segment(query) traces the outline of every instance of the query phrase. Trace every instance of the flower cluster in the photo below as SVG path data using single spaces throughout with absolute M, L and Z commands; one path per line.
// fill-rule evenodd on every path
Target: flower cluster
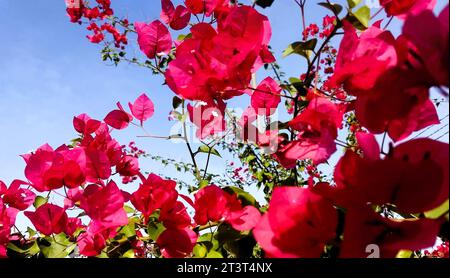
M 304 29 L 302 42 L 293 43 L 286 53 L 295 53 L 307 58 L 308 70 L 285 82 L 269 46 L 272 31 L 268 18 L 251 6 L 225 0 L 187 0 L 180 6 L 169 0 L 162 0 L 160 20 L 133 23 L 136 41 L 146 60 L 142 65 L 163 76 L 167 85 L 174 93 L 172 119 L 183 125 L 183 134 L 172 134 L 164 139 L 181 139 L 187 146 L 193 164 L 175 164 L 193 174 L 196 183 L 189 188 L 192 195 L 181 194 L 176 180 L 143 171 L 140 161 L 147 154 L 132 142 L 126 147 L 113 138 L 112 131 L 125 129 L 131 124 L 145 131 L 144 123 L 155 114 L 155 105 L 145 93 L 125 108 L 120 103 L 100 121 L 83 114 L 73 118 L 73 125 L 79 136 L 70 144 L 53 148 L 47 144 L 24 156 L 26 181 L 14 180 L 9 187 L 0 180 L 0 258 L 21 250 L 30 257 L 39 252 L 52 257 L 52 244 L 64 245 L 63 257 L 77 249 L 82 256 L 133 257 L 241 257 L 302 258 L 339 256 L 346 258 L 367 257 L 367 246 L 377 245 L 380 257 L 395 257 L 403 250 L 419 251 L 434 246 L 448 220 L 448 212 L 449 184 L 449 144 L 428 138 L 408 139 L 412 133 L 440 123 L 435 106 L 430 98 L 430 89 L 435 86 L 448 98 L 448 6 L 437 16 L 433 11 L 435 1 L 426 0 L 408 1 L 400 0 L 380 1 L 387 14 L 401 18 L 404 22 L 401 34 L 396 37 L 379 22 L 357 22 L 350 6 L 347 17 L 340 18 L 337 6 L 332 7 L 333 14 L 323 17 L 322 28 L 313 23 Z M 72 22 L 89 19 L 90 40 L 97 43 L 105 40 L 105 32 L 111 33 L 117 48 L 127 45 L 126 32 L 122 34 L 110 23 L 96 24 L 112 14 L 110 1 L 96 1 L 99 7 L 87 8 L 84 1 L 69 1 L 67 10 Z M 229 133 L 230 125 L 236 141 L 224 147 L 238 154 L 244 167 L 236 167 L 233 161 L 226 170 L 239 187 L 225 186 L 229 181 L 207 172 L 211 156 L 221 157 L 216 148 Z M 262 206 L 239 185 L 253 183 L 245 179 L 254 179 L 258 187 L 263 186 L 269 205 Z M 39 234 L 29 229 L 27 238 L 15 231 L 15 217 L 23 211 Z M 248 97 L 248 106 L 240 116 L 226 110 L 228 101 L 239 96 Z M 331 163 L 331 156 L 337 152 L 338 145 L 346 148 L 328 179 L 320 167 Z M 202 144 L 195 153 L 187 135 L 187 123 L 196 128 L 196 135 Z M 448 257 L 448 241 L 433 251 L 424 253 L 426 257 Z M 275 117 L 284 97 L 290 120 L 282 122 Z M 256 75 L 261 68 L 272 69 L 275 74 L 257 81 Z M 343 37 L 338 50 L 329 42 L 341 28 Z M 207 153 L 206 169 L 200 169 L 197 159 L 203 153 Z M 189 25 L 189 34 L 173 39 L 171 31 L 186 30 Z M 64 200 L 59 204 L 49 197 L 56 195 Z M 339 139 L 340 133 L 348 134 L 346 143 Z M 381 145 L 375 135 L 385 133 Z M 119 21 L 120 25 L 128 29 L 128 21 Z M 385 140 L 391 141 L 386 152 Z M 37 248 L 21 249 L 34 244 Z
M 96 0 L 97 6 L 92 8 L 88 7 L 84 0 L 66 0 L 67 9 L 66 10 L 71 22 L 76 23 L 82 23 L 82 18 L 85 18 L 89 23 L 87 30 L 92 32 L 92 34 L 87 36 L 90 42 L 97 44 L 105 40 L 105 32 L 111 34 L 114 40 L 115 46 L 118 48 L 123 47 L 128 44 L 127 32 L 121 33 L 116 27 L 114 22 L 114 25 L 104 21 L 108 18 L 113 16 L 114 12 L 111 6 L 111 0 Z M 128 28 L 129 24 L 127 18 L 119 22 L 124 28 Z M 99 26 L 97 23 L 103 23 Z

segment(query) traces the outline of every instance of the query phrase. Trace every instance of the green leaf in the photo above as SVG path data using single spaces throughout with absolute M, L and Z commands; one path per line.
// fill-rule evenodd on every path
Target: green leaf
M 204 243 L 208 250 L 217 250 L 220 246 L 215 234 L 207 233 L 200 236 L 197 241 L 200 243 Z
M 121 228 L 120 232 L 124 234 L 126 236 L 124 237 L 130 238 L 136 236 L 136 231 L 135 222 L 137 222 L 133 219 L 130 219 L 129 223 L 128 225 Z
M 201 180 L 199 183 L 199 189 L 201 189 L 209 185 L 210 182 L 207 180 Z
M 156 241 L 159 236 L 165 229 L 165 228 L 162 223 L 158 223 L 156 222 L 150 221 L 147 228 L 147 233 L 152 240 L 155 241 Z
M 243 206 L 251 205 L 252 206 L 259 207 L 259 205 L 256 200 L 252 195 L 245 191 L 240 188 L 233 186 L 227 186 L 229 187 L 225 187 L 223 190 L 231 194 L 236 194 L 239 200 L 240 199 L 241 201 Z
M 12 251 L 20 254 L 26 257 L 29 257 L 39 253 L 40 250 L 38 245 L 36 241 L 34 241 L 31 243 L 23 245 L 25 246 L 19 247 L 12 243 L 13 242 L 8 243 L 7 248 L 8 249 Z
M 209 153 L 216 156 L 221 157 L 220 153 L 214 148 L 210 148 L 209 146 L 203 145 L 201 146 L 200 146 L 196 153 L 196 154 L 201 153 L 205 153 L 209 154 Z
M 177 109 L 182 103 L 184 101 L 180 98 L 176 96 L 174 98 L 173 96 L 172 105 L 173 109 Z
M 424 213 L 425 217 L 431 219 L 436 219 L 440 218 L 444 214 L 449 212 L 449 199 L 447 199 L 443 204 L 436 208 L 430 211 Z
M 186 35 L 182 34 L 180 34 L 177 38 L 178 41 L 182 41 L 184 40 L 192 37 L 192 34 L 190 33 Z
M 400 250 L 396 256 L 396 258 L 411 258 L 413 254 L 413 252 L 409 250 Z
M 207 258 L 223 258 L 222 254 L 216 251 L 213 250 L 209 252 L 208 253 L 206 257 Z
M 351 9 L 357 6 L 361 3 L 362 0 L 347 0 L 347 2 L 349 6 L 350 10 Z
M 317 44 L 317 39 L 312 39 L 305 42 L 302 42 L 298 41 L 291 44 L 283 51 L 283 57 L 286 57 L 293 54 L 297 54 L 303 56 L 308 59 L 315 48 Z
M 125 258 L 133 258 L 135 257 L 135 253 L 133 249 L 131 249 L 127 251 L 120 257 Z
M 75 249 L 76 245 L 75 243 L 72 243 L 64 233 L 62 233 L 51 237 L 47 237 L 40 239 L 39 246 L 42 254 L 47 258 L 65 258 Z
M 127 205 L 124 205 L 124 209 L 126 213 L 135 213 L 135 210 L 131 207 Z
M 48 199 L 41 196 L 37 196 L 34 201 L 33 205 L 36 209 L 45 204 L 48 202 Z
M 32 228 L 28 227 L 27 226 L 27 231 L 29 235 L 30 239 L 31 238 L 35 235 L 36 235 L 36 230 L 35 232 Z
M 321 2 L 317 4 L 319 5 L 326 8 L 330 10 L 334 13 L 339 14 L 343 9 L 343 7 L 341 5 L 333 3 Z
M 353 14 L 358 21 L 365 27 L 367 28 L 369 26 L 370 16 L 370 10 L 367 6 L 363 6 L 355 12 Z
M 199 243 L 194 246 L 193 253 L 195 258 L 203 258 L 207 255 L 208 251 L 206 246 L 203 244 Z
M 257 5 L 263 8 L 265 8 L 269 7 L 273 4 L 274 0 L 256 0 L 255 3 Z

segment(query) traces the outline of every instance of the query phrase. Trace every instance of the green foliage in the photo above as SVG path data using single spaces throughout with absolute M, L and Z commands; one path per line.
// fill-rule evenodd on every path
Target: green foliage
M 37 239 L 37 241 L 42 255 L 47 258 L 65 258 L 76 248 L 76 243 L 70 241 L 69 237 L 63 233 L 60 234 Z
M 341 5 L 333 3 L 323 2 L 321 2 L 317 4 L 328 9 L 333 12 L 333 13 L 338 14 L 343 10 L 343 7 Z
M 255 3 L 257 5 L 263 8 L 266 8 L 271 6 L 274 2 L 274 0 L 256 0 Z
M 363 1 L 361 0 L 347 0 L 347 2 L 349 6 L 350 9 L 352 9 L 357 6 Z
M 37 196 L 34 201 L 33 205 L 36 209 L 45 204 L 48 202 L 48 198 L 43 197 L 41 196 Z
M 209 155 L 214 155 L 220 157 L 221 157 L 220 153 L 214 148 L 212 148 L 206 145 L 203 145 L 199 147 L 196 153 L 193 154 L 196 155 L 199 153 L 205 153 Z
M 313 39 L 303 42 L 298 41 L 291 44 L 283 51 L 283 57 L 286 57 L 293 54 L 297 54 L 302 56 L 306 58 L 309 61 L 310 56 L 313 54 L 313 50 L 314 50 L 317 44 L 317 39 Z

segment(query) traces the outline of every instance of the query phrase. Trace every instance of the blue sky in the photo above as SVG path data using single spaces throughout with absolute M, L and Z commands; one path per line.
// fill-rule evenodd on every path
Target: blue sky
M 46 142 L 55 147 L 67 142 L 76 136 L 72 126 L 72 116 L 87 112 L 91 117 L 101 119 L 120 101 L 124 104 L 135 99 L 141 92 L 146 92 L 155 103 L 156 111 L 154 118 L 147 122 L 146 127 L 153 134 L 168 135 L 172 123 L 167 120 L 173 94 L 167 87 L 161 86 L 163 79 L 154 76 L 147 70 L 131 65 L 122 64 L 116 68 L 101 61 L 99 52 L 101 48 L 88 42 L 85 37 L 87 33 L 83 27 L 70 23 L 65 13 L 65 5 L 63 0 L 40 0 L 30 1 L 0 0 L 0 31 L 2 35 L 0 69 L 0 178 L 8 183 L 15 178 L 24 178 L 23 171 L 25 165 L 19 155 L 35 149 Z M 291 57 L 281 60 L 281 52 L 288 44 L 301 38 L 301 20 L 299 10 L 293 1 L 277 0 L 272 8 L 261 11 L 269 16 L 273 30 L 272 45 L 287 76 L 298 76 L 306 69 L 301 57 Z M 157 140 L 139 139 L 135 138 L 140 132 L 132 127 L 123 132 L 114 132 L 114 135 L 122 144 L 134 139 L 137 144 L 151 154 L 189 161 L 184 145 Z M 113 0 L 113 7 L 117 15 L 127 15 L 131 21 L 150 21 L 159 17 L 160 2 L 156 0 Z M 315 5 L 315 1 L 310 1 L 307 17 L 318 24 L 327 11 Z M 167 169 L 144 160 L 140 167 L 146 170 L 167 175 L 173 174 L 173 169 Z M 218 173 L 223 168 L 224 160 L 214 158 L 211 170 Z M 249 97 L 243 97 L 231 102 L 230 106 L 247 107 Z M 139 53 L 133 39 L 129 51 Z M 444 104 L 441 114 L 448 110 L 448 104 Z M 263 78 L 265 73 L 261 73 L 257 79 Z M 438 1 L 441 8 L 445 1 Z M 394 28 L 398 29 L 398 24 L 394 23 Z

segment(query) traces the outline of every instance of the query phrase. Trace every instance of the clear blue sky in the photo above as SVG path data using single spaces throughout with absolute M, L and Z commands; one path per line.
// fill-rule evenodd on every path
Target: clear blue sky
M 86 113 L 95 118 L 102 119 L 120 101 L 124 104 L 134 99 L 142 92 L 147 92 L 155 103 L 156 111 L 154 118 L 147 122 L 147 128 L 152 134 L 167 135 L 172 124 L 167 119 L 173 94 L 169 89 L 161 85 L 163 81 L 160 77 L 153 76 L 148 70 L 123 64 L 118 67 L 110 66 L 101 61 L 99 52 L 101 47 L 90 43 L 85 39 L 87 32 L 83 27 L 70 23 L 65 12 L 64 0 L 36 0 L 32 1 L 0 0 L 0 33 L 2 37 L 0 47 L 1 58 L 0 65 L 0 178 L 8 183 L 15 178 L 24 178 L 23 171 L 25 165 L 19 155 L 30 151 L 47 142 L 55 148 L 75 137 L 75 133 L 72 127 L 72 117 L 81 113 Z M 288 44 L 301 38 L 300 12 L 292 0 L 277 0 L 272 8 L 261 11 L 269 16 L 273 30 L 272 45 L 287 76 L 299 76 L 304 70 L 304 63 L 300 57 L 291 57 L 281 60 L 281 52 Z M 185 145 L 175 145 L 169 142 L 153 140 L 135 139 L 139 131 L 131 127 L 128 131 L 114 133 L 122 144 L 134 140 L 149 153 L 188 161 Z M 113 7 L 117 15 L 128 15 L 131 21 L 149 21 L 159 17 L 160 0 L 112 0 Z M 318 23 L 327 10 L 316 6 L 314 1 L 310 1 L 307 18 Z M 146 170 L 168 175 L 173 173 L 173 169 L 165 169 L 144 160 L 141 167 Z M 231 102 L 230 106 L 246 107 L 248 103 L 248 96 Z M 211 170 L 221 172 L 224 161 L 215 158 Z M 132 50 L 138 52 L 135 42 L 131 40 Z M 441 8 L 445 1 L 439 1 Z M 262 72 L 258 78 L 265 77 Z M 448 111 L 448 105 L 443 108 Z

